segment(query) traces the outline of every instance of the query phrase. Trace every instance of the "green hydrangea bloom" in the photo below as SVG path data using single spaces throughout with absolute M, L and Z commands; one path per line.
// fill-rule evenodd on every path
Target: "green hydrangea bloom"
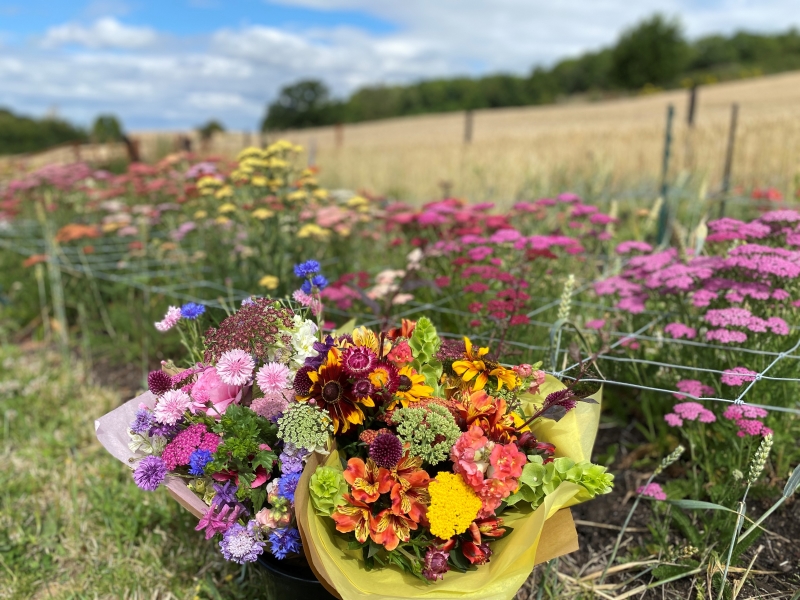
M 434 465 L 446 460 L 452 447 L 458 439 L 461 433 L 451 413 L 444 407 L 434 404 L 430 404 L 424 408 L 405 408 L 395 411 L 392 416 L 392 420 L 397 426 L 397 433 L 402 442 L 410 444 L 410 454 L 422 458 L 427 464 Z M 437 440 L 440 436 L 444 439 Z
M 310 479 L 309 490 L 313 505 L 318 515 L 330 516 L 337 506 L 344 504 L 343 494 L 347 493 L 349 489 L 341 471 L 331 467 L 323 467 L 316 468 L 315 472 Z
M 507 504 L 512 505 L 522 501 L 529 502 L 534 510 L 540 505 L 546 496 L 554 492 L 563 481 L 567 481 L 578 484 L 582 488 L 575 497 L 578 502 L 588 501 L 598 495 L 608 493 L 612 490 L 614 475 L 607 472 L 607 468 L 587 461 L 576 463 L 571 459 L 564 456 L 544 465 L 542 456 L 529 456 L 530 463 L 526 464 L 519 479 L 520 486 L 518 491 L 513 494 L 506 500 Z
M 327 449 L 328 440 L 333 430 L 332 421 L 327 412 L 304 403 L 296 403 L 291 405 L 278 421 L 278 437 L 286 442 L 290 442 L 298 448 L 302 448 L 311 452 L 316 450 L 323 451 Z

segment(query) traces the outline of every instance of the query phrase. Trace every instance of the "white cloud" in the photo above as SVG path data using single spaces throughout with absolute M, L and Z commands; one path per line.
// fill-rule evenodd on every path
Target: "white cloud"
M 53 27 L 46 31 L 41 43 L 44 48 L 54 48 L 65 45 L 76 44 L 88 48 L 96 49 L 104 48 L 141 49 L 154 45 L 158 36 L 153 29 L 145 27 L 134 27 L 124 25 L 112 17 L 104 17 L 96 20 L 89 28 L 76 23 L 69 23 Z
M 284 29 L 263 25 L 222 28 L 205 36 L 178 38 L 144 27 L 131 27 L 108 15 L 87 25 L 72 22 L 47 30 L 38 47 L 8 44 L 0 57 L 0 105 L 42 114 L 55 103 L 66 117 L 88 123 L 100 112 L 116 112 L 129 128 L 156 127 L 191 127 L 215 116 L 230 128 L 256 128 L 267 104 L 283 85 L 307 77 L 321 78 L 340 96 L 364 84 L 405 82 L 438 76 L 504 71 L 525 74 L 536 64 L 548 64 L 560 58 L 610 44 L 623 28 L 657 11 L 670 15 L 680 14 L 690 36 L 739 28 L 774 31 L 800 24 L 800 12 L 791 9 L 797 0 L 580 0 L 435 0 L 404 0 L 400 2 L 365 0 L 280 0 L 285 4 L 328 10 L 339 9 L 359 10 L 397 25 L 395 32 L 375 34 L 352 27 Z M 117 15 L 123 13 L 126 5 L 112 1 Z

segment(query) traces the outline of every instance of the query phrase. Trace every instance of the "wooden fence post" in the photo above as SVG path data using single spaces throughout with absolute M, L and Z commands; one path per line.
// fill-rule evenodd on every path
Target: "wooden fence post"
M 464 116 L 465 117 L 464 124 L 464 143 L 467 144 L 471 143 L 473 134 L 473 113 L 472 109 L 466 109 Z
M 674 113 L 674 106 L 670 103 L 667 108 L 667 119 L 665 133 L 662 166 L 662 174 L 660 190 L 660 195 L 662 199 L 662 204 L 659 216 L 658 225 L 658 245 L 665 245 L 671 233 L 669 223 L 672 216 L 672 209 L 668 200 L 668 187 L 667 180 L 671 155 L 671 149 L 673 136 L 672 132 Z
M 719 217 L 722 218 L 725 213 L 726 203 L 730 189 L 730 179 L 735 145 L 735 141 L 738 118 L 738 103 L 733 103 L 731 111 L 731 116 L 725 162 L 723 174 L 722 189 L 722 199 L 720 205 L 720 210 Z

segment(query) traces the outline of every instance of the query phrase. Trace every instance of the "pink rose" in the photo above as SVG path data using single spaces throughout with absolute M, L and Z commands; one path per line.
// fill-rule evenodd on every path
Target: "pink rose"
M 218 419 L 222 415 L 230 404 L 241 402 L 243 387 L 225 384 L 219 377 L 215 369 L 211 368 L 202 372 L 191 390 L 192 399 L 203 406 L 199 409 Z

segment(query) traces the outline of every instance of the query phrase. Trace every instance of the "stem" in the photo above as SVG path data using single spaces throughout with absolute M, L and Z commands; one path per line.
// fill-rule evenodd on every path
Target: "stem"
M 618 550 L 622 541 L 622 538 L 635 510 L 638 506 L 641 496 L 637 493 L 634 503 L 629 512 L 623 524 L 613 549 L 612 554 L 604 569 L 599 581 L 597 585 L 602 585 L 608 570 L 613 563 L 617 555 Z M 654 472 L 649 478 L 645 486 L 645 487 L 651 484 L 656 474 Z
M 717 596 L 717 600 L 722 600 L 723 595 L 726 584 L 729 569 L 732 556 L 736 543 L 738 534 L 743 524 L 746 507 L 745 501 L 750 489 L 750 482 L 748 485 L 740 502 L 739 502 L 737 519 L 733 534 L 726 559 L 726 563 L 722 577 L 721 585 Z
M 774 503 L 768 510 L 743 533 L 739 537 L 737 540 L 737 543 L 741 543 L 747 536 L 754 532 L 755 529 L 759 527 L 761 523 L 765 521 L 773 512 L 779 508 L 786 499 L 786 496 L 782 496 L 779 500 Z

